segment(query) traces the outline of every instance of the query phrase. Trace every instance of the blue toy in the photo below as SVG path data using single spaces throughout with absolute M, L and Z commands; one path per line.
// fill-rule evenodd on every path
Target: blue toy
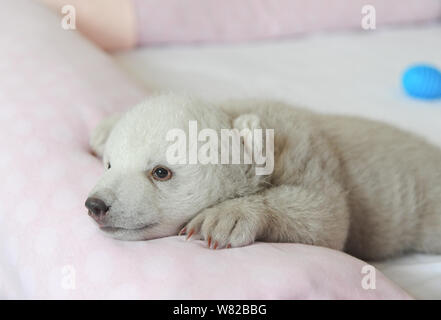
M 417 98 L 429 100 L 434 99 L 441 98 L 441 72 L 434 67 L 429 65 L 415 65 L 408 68 L 404 73 L 402 79 L 402 83 L 405 90 L 410 96 Z

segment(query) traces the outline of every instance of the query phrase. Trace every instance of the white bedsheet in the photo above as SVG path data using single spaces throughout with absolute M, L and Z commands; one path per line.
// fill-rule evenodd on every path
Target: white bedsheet
M 259 97 L 280 99 L 298 105 L 325 112 L 355 114 L 386 121 L 425 136 L 433 142 L 441 146 L 441 101 L 425 102 L 411 99 L 404 94 L 400 86 L 401 74 L 408 65 L 417 62 L 429 62 L 441 68 L 441 23 L 407 28 L 363 31 L 355 33 L 323 34 L 286 41 L 270 42 L 236 45 L 145 48 L 122 54 L 115 55 L 115 60 L 129 73 L 148 89 L 152 91 L 166 91 L 185 92 L 211 99 L 219 99 L 235 97 Z M 409 255 L 375 265 L 416 298 L 441 299 L 441 255 Z

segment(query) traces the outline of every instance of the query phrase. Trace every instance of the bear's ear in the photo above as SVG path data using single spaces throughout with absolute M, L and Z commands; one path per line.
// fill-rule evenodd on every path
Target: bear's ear
M 104 152 L 104 147 L 107 140 L 109 136 L 111 131 L 116 123 L 118 122 L 121 117 L 121 114 L 116 114 L 106 118 L 102 121 L 99 124 L 92 132 L 89 142 L 89 144 L 92 150 L 97 156 L 102 157 Z
M 253 149 L 253 130 L 257 129 L 261 129 L 261 122 L 259 117 L 255 114 L 244 114 L 234 119 L 233 124 L 233 128 L 241 131 L 247 129 L 247 133 L 243 135 L 245 151 L 250 155 L 252 155 Z
M 258 115 L 249 113 L 251 114 L 244 114 L 234 119 L 233 123 L 233 127 L 239 130 L 241 130 L 247 128 L 251 130 L 257 129 L 261 129 L 261 124 L 259 116 Z

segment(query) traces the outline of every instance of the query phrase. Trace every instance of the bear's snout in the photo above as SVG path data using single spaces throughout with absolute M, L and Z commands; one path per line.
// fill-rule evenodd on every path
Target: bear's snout
M 85 205 L 89 211 L 89 215 L 99 223 L 100 223 L 106 214 L 108 212 L 109 208 L 105 203 L 103 200 L 96 198 L 90 197 L 86 200 Z

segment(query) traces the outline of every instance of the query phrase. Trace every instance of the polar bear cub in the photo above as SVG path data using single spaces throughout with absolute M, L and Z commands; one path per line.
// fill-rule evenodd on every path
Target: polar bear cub
M 380 259 L 407 251 L 441 252 L 441 150 L 423 139 L 385 124 L 353 117 L 322 115 L 276 102 L 246 100 L 212 104 L 185 96 L 168 94 L 152 97 L 122 115 L 115 115 L 103 121 L 92 134 L 91 147 L 103 160 L 106 171 L 91 192 L 86 202 L 89 214 L 107 234 L 122 240 L 141 240 L 174 235 L 180 232 L 206 240 L 211 248 L 241 247 L 257 241 L 291 242 L 323 246 L 347 252 L 364 259 Z M 183 132 L 191 137 L 191 123 L 198 125 L 198 130 L 208 129 L 220 135 L 217 145 L 225 145 L 220 140 L 224 129 L 272 130 L 273 137 L 262 135 L 261 151 L 267 151 L 264 163 L 214 163 L 191 162 L 190 149 L 201 147 L 203 141 L 180 143 L 185 155 L 170 164 L 170 148 L 176 147 L 176 141 L 170 140 L 170 132 Z M 251 133 L 242 135 L 239 151 L 241 157 L 252 154 Z M 268 165 L 269 160 L 273 162 L 267 174 L 256 174 L 256 169 Z M 219 158 L 222 151 L 210 150 L 211 158 Z

